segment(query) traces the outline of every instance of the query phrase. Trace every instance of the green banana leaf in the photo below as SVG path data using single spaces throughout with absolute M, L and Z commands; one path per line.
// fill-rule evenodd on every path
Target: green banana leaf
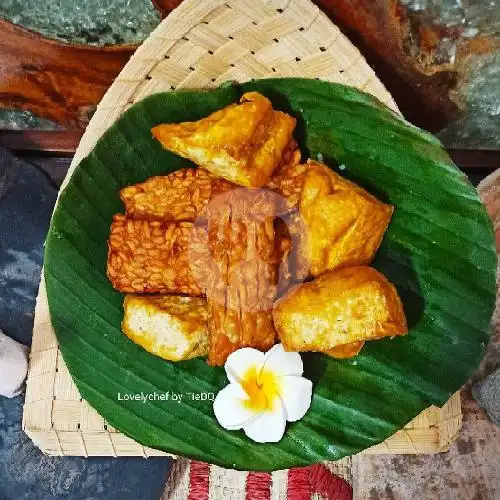
M 241 86 L 225 85 L 214 91 L 180 91 L 154 95 L 133 106 L 105 133 L 89 156 L 81 162 L 59 200 L 46 242 L 45 277 L 51 316 L 62 354 L 82 396 L 113 426 L 144 445 L 227 467 L 246 470 L 271 470 L 299 466 L 354 454 L 386 439 L 431 404 L 442 405 L 472 375 L 483 355 L 490 333 L 490 320 L 494 304 L 496 257 L 491 223 L 473 187 L 447 156 L 438 140 L 404 121 L 371 96 L 341 85 L 305 79 L 274 79 L 249 82 Z M 314 381 L 312 408 L 301 421 L 289 425 L 284 438 L 278 444 L 255 444 L 240 431 L 226 431 L 217 424 L 210 400 L 195 400 L 190 394 L 216 393 L 228 383 L 222 368 L 209 367 L 202 358 L 173 364 L 147 353 L 121 334 L 122 295 L 113 289 L 105 276 L 108 233 L 113 214 L 124 211 L 118 196 L 119 188 L 193 164 L 162 149 L 149 130 L 159 123 L 196 120 L 237 100 L 242 92 L 257 90 L 270 98 L 276 108 L 292 113 L 298 120 L 297 137 L 303 152 L 314 159 L 320 153 L 327 163 L 342 165 L 342 173 L 395 207 L 395 214 L 373 265 L 399 288 L 411 330 L 406 337 L 368 342 L 359 356 L 350 360 L 338 360 L 314 353 L 304 355 L 305 375 Z M 125 394 L 183 394 L 183 400 L 124 401 Z

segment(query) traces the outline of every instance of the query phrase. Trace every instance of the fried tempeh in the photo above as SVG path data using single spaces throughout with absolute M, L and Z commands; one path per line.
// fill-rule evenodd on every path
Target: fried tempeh
M 296 122 L 294 118 L 282 112 L 273 110 L 271 102 L 267 98 L 256 92 L 250 92 L 242 96 L 239 104 L 232 104 L 196 122 L 188 122 L 177 124 L 161 124 L 152 129 L 153 136 L 158 139 L 164 148 L 189 159 L 213 173 L 239 185 L 251 187 L 261 186 L 266 183 L 280 162 L 284 151 L 291 139 Z
M 208 229 L 206 235 L 207 244 L 213 260 L 207 268 L 209 274 L 206 278 L 209 318 L 210 348 L 208 362 L 212 365 L 222 365 L 230 353 L 242 347 L 249 346 L 263 350 L 270 348 L 275 342 L 276 334 L 273 323 L 271 310 L 278 288 L 278 263 L 274 225 L 274 216 L 277 210 L 275 194 L 265 190 L 236 189 L 217 198 L 217 203 L 210 204 L 207 208 Z
M 313 281 L 298 285 L 277 301 L 274 306 L 273 317 L 278 334 L 286 350 L 293 351 L 319 351 L 332 355 L 339 354 L 338 346 L 344 346 L 343 351 L 360 348 L 352 343 L 406 334 L 408 330 L 402 304 L 395 287 L 379 272 L 372 268 L 363 266 L 357 266 L 324 273 Z
M 191 295 L 203 295 L 205 286 L 195 276 L 194 270 L 198 264 L 202 269 L 205 265 L 199 261 L 190 263 L 190 247 L 194 235 L 198 229 L 191 222 L 177 222 L 163 223 L 158 221 L 136 220 L 118 214 L 113 217 L 108 245 L 107 275 L 114 288 L 122 292 L 133 293 L 183 293 Z M 198 258 L 203 259 L 202 253 L 198 253 Z
M 181 220 L 190 221 L 203 214 L 203 210 L 211 199 L 221 193 L 237 186 L 223 179 L 217 177 L 202 168 L 183 168 L 168 175 L 152 177 L 144 182 L 123 188 L 120 192 L 120 197 L 125 205 L 127 216 L 131 218 L 152 220 L 169 221 Z
M 126 336 L 149 352 L 168 360 L 179 361 L 207 355 L 209 343 L 207 325 L 207 304 L 204 298 L 173 295 L 152 296 L 148 295 L 127 295 L 124 300 L 124 317 L 122 323 L 122 329 Z
M 277 235 L 281 244 L 280 259 L 281 260 L 280 271 L 285 276 L 289 283 L 301 282 L 310 276 L 310 267 L 304 247 L 305 227 L 301 217 L 298 211 L 295 210 L 276 219 L 275 225 Z
M 222 366 L 231 353 L 242 347 L 252 347 L 265 352 L 274 345 L 276 337 L 271 311 L 241 311 L 237 303 L 230 306 L 224 306 L 212 299 L 208 299 L 208 328 L 210 336 L 210 347 L 208 361 L 211 366 Z
M 268 182 L 265 187 L 267 187 L 285 198 L 286 202 L 286 211 L 292 210 L 298 206 L 306 172 L 310 168 L 308 164 L 300 164 L 301 154 L 299 149 L 292 149 L 294 142 L 293 140 L 285 154 L 282 162 Z

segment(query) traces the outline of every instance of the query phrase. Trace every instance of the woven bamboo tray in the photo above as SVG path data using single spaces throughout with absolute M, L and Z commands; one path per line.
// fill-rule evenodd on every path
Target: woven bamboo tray
M 393 110 L 398 111 L 394 101 L 360 53 L 310 0 L 186 0 L 165 19 L 135 53 L 103 98 L 84 135 L 73 160 L 63 187 L 71 176 L 75 167 L 92 149 L 105 130 L 134 103 L 151 94 L 181 88 L 211 88 L 229 80 L 246 81 L 255 78 L 295 76 L 314 78 L 351 85 L 372 94 Z M 162 456 L 163 452 L 142 446 L 111 427 L 90 405 L 83 401 L 65 365 L 51 324 L 44 282 L 42 277 L 36 305 L 32 347 L 23 418 L 23 429 L 41 450 L 50 455 L 109 456 Z M 383 443 L 369 449 L 363 453 L 432 453 L 446 450 L 457 437 L 461 424 L 460 396 L 456 393 L 443 408 L 429 408 Z

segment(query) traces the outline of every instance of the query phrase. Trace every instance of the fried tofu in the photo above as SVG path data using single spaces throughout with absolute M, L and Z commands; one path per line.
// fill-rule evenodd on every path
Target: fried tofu
M 332 354 L 332 349 L 352 343 L 406 334 L 408 330 L 402 304 L 395 287 L 379 272 L 372 268 L 364 266 L 356 266 L 325 273 L 310 282 L 297 285 L 275 303 L 273 314 L 276 329 L 285 349 L 289 351 L 316 351 Z
M 198 295 L 203 295 L 205 291 L 203 282 L 199 282 L 199 274 L 195 270 L 205 268 L 204 255 L 198 251 L 196 260 L 190 260 L 190 252 L 194 251 L 195 233 L 199 230 L 191 222 L 173 222 L 163 223 L 159 221 L 135 220 L 118 214 L 113 217 L 108 245 L 107 275 L 114 288 L 122 292 L 131 293 L 164 293 Z
M 208 315 L 206 300 L 202 298 L 168 295 L 163 296 L 133 295 L 127 295 L 124 300 L 124 317 L 122 323 L 122 330 L 128 338 L 149 352 L 167 360 L 179 361 L 207 355 L 209 346 L 207 324 Z
M 346 359 L 354 357 L 361 351 L 365 343 L 363 340 L 358 342 L 354 342 L 349 344 L 341 345 L 325 351 L 325 353 L 334 358 L 339 359 Z
M 216 175 L 241 186 L 254 187 L 264 186 L 280 162 L 284 151 L 290 142 L 296 123 L 294 118 L 282 112 L 273 110 L 271 102 L 267 98 L 256 92 L 251 92 L 243 95 L 239 104 L 233 104 L 214 113 L 196 122 L 188 122 L 177 124 L 161 124 L 152 129 L 153 136 L 161 143 L 164 148 L 190 160 Z
M 337 174 L 324 165 L 309 160 L 310 169 L 306 172 L 299 203 L 299 209 L 305 228 L 303 247 L 310 265 L 312 274 L 317 276 L 328 270 L 332 270 L 342 267 L 364 265 L 371 263 L 386 231 L 393 212 L 393 207 L 383 203 L 360 187 Z
M 152 177 L 144 182 L 123 188 L 120 192 L 120 197 L 126 207 L 126 213 L 129 218 L 165 221 L 193 221 L 198 217 L 203 215 L 203 211 L 209 201 L 219 194 L 237 186 L 223 179 L 216 177 L 204 169 L 198 168 L 183 168 L 168 175 Z
M 272 316 L 272 307 L 278 288 L 278 260 L 274 227 L 274 217 L 276 210 L 275 195 L 269 191 L 242 188 L 224 193 L 207 207 L 207 220 L 206 245 L 209 249 L 212 260 L 204 269 L 208 302 L 210 346 L 208 361 L 211 365 L 223 365 L 230 353 L 242 347 L 251 346 L 258 349 L 266 350 L 274 344 L 276 337 Z

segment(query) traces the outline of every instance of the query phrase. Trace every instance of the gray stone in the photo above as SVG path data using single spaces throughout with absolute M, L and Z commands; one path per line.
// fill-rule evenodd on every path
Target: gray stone
M 500 148 L 500 103 L 499 99 L 500 91 L 500 51 L 484 55 L 471 56 L 467 64 L 467 80 L 458 91 L 468 107 L 465 114 L 455 122 L 447 126 L 438 136 L 448 146 L 467 148 Z
M 28 368 L 28 357 L 29 351 L 27 347 L 19 343 L 7 336 L 0 329 L 0 396 L 11 398 L 19 395 L 22 391 L 26 377 Z
M 16 109 L 2 108 L 0 111 L 0 129 L 13 130 L 38 129 L 43 130 L 54 130 L 62 128 L 57 124 L 49 120 L 38 117 L 29 111 Z
M 498 98 L 500 94 L 500 50 L 485 54 L 473 55 L 468 58 L 464 67 L 459 70 L 465 77 L 457 90 L 458 98 L 467 105 L 463 115 L 440 132 L 438 136 L 448 147 L 471 148 L 500 148 L 500 106 Z M 478 36 L 488 37 L 493 40 L 500 39 L 500 0 L 400 0 L 421 23 L 431 25 L 436 24 L 455 29 L 462 34 L 457 38 L 442 37 L 436 50 L 435 62 L 441 64 L 454 64 L 458 46 L 463 40 Z
M 483 380 L 472 387 L 472 394 L 474 398 L 481 407 L 485 409 L 490 419 L 498 426 L 500 426 L 500 367 Z
M 153 6 L 151 0 L 80 0 L 76 2 L 65 0 L 0 0 L 0 12 L 2 17 L 14 23 L 56 39 L 67 42 L 80 44 L 105 45 L 124 43 L 139 43 L 145 39 L 160 20 L 160 16 Z

